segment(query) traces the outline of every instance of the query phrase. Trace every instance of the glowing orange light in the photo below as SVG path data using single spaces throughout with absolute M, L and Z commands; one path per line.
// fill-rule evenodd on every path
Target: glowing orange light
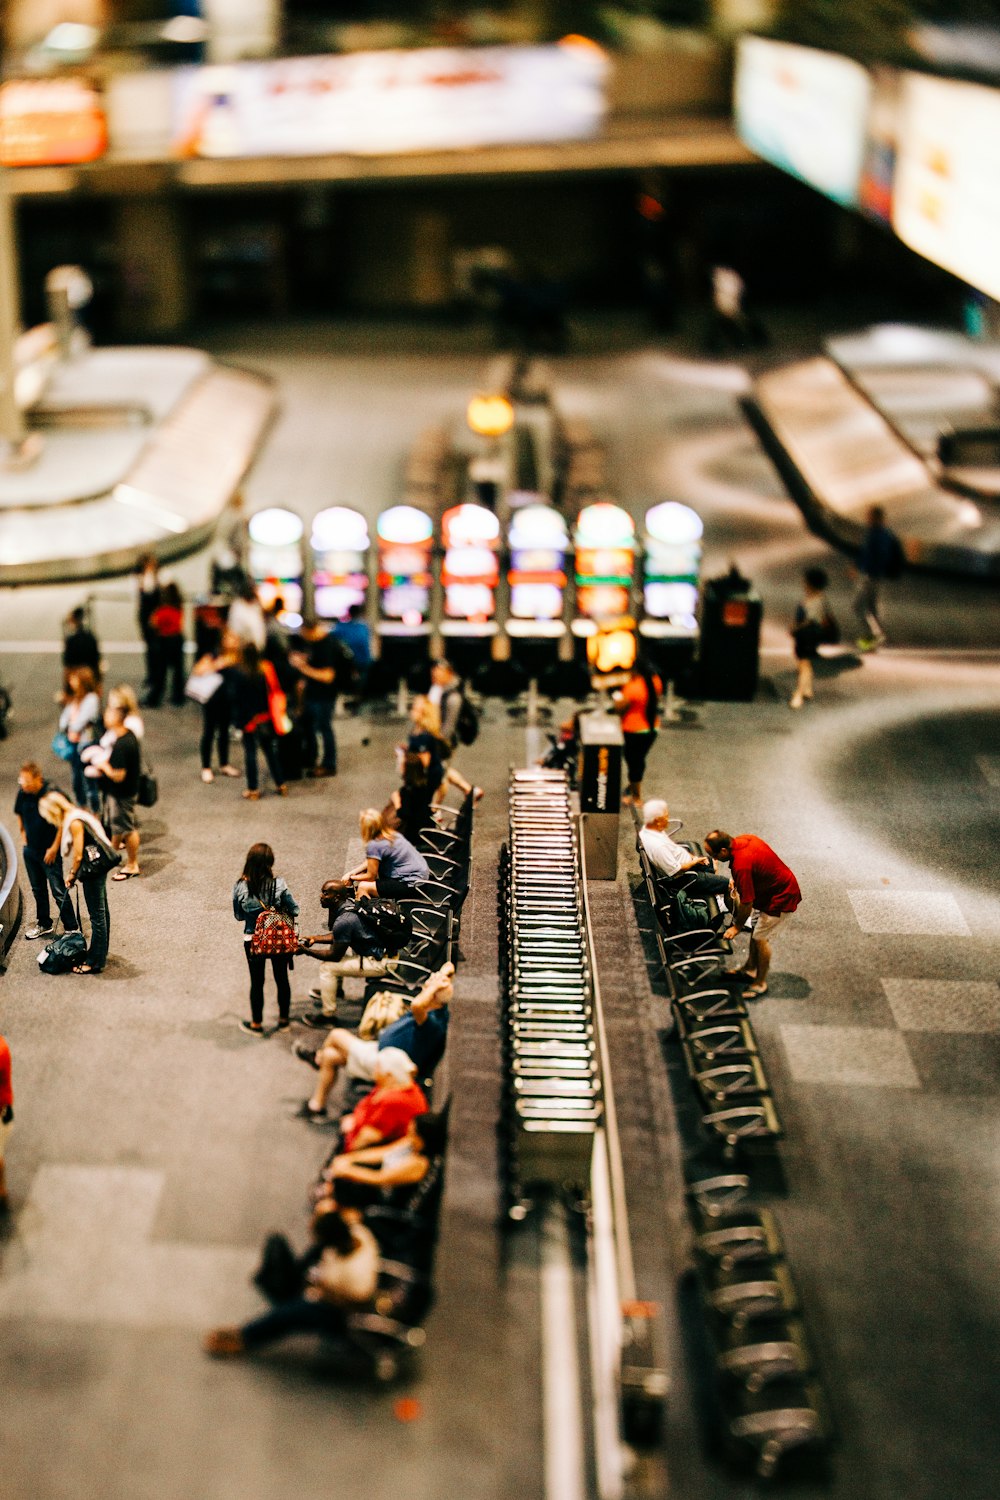
M 594 53 L 601 57 L 605 56 L 605 49 L 594 40 L 581 34 L 567 34 L 560 39 L 558 45 L 565 47 L 576 48 Z
M 510 430 L 514 423 L 515 417 L 513 406 L 507 398 L 501 395 L 477 395 L 470 402 L 467 409 L 467 424 L 474 433 L 486 437 L 500 437 Z

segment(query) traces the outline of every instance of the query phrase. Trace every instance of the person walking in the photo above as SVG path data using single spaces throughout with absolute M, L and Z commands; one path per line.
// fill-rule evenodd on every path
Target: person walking
M 89 667 L 76 667 L 67 673 L 67 687 L 58 726 L 60 734 L 69 742 L 70 752 L 69 758 L 74 796 L 78 805 L 87 807 L 96 812 L 99 804 L 99 796 L 95 784 L 86 779 L 84 751 L 95 744 L 101 731 L 101 705 L 94 674 Z
M 866 513 L 866 528 L 858 556 L 856 570 L 858 585 L 854 599 L 854 609 L 859 628 L 858 649 L 865 653 L 875 651 L 885 643 L 886 636 L 880 613 L 881 582 L 899 578 L 905 564 L 905 556 L 899 539 L 886 523 L 884 506 L 872 505 Z
M 150 616 L 149 624 L 157 639 L 152 661 L 153 675 L 146 706 L 156 708 L 160 706 L 170 676 L 170 701 L 175 706 L 183 706 L 185 701 L 184 686 L 184 608 L 182 595 L 176 583 L 170 582 L 163 587 L 159 603 Z
M 343 648 L 316 617 L 306 617 L 300 632 L 307 649 L 289 652 L 289 662 L 304 679 L 303 710 L 306 731 L 314 747 L 318 735 L 321 743 L 321 762 L 310 772 L 315 777 L 329 777 L 337 775 L 337 749 L 332 720 L 338 691 L 337 670 L 343 659 Z M 315 752 L 314 748 L 309 752 L 310 760 Z
M 731 924 L 723 935 L 729 940 L 736 938 L 749 917 L 752 926 L 747 965 L 729 972 L 731 977 L 752 981 L 743 992 L 743 999 L 759 999 L 768 993 L 767 981 L 772 957 L 772 944 L 775 933 L 794 914 L 801 902 L 801 891 L 792 871 L 763 840 L 753 835 L 732 836 L 722 830 L 714 830 L 705 836 L 704 847 L 713 858 L 729 863 L 737 900 Z
M 333 635 L 351 654 L 354 663 L 355 679 L 352 696 L 362 701 L 367 696 L 367 686 L 372 662 L 371 633 L 364 617 L 364 604 L 356 603 L 349 607 L 346 617 L 334 626 Z
M 624 755 L 628 778 L 628 792 L 623 800 L 627 803 L 642 803 L 642 782 L 648 755 L 656 738 L 659 725 L 658 703 L 663 691 L 663 681 L 643 658 L 637 657 L 628 680 L 622 689 L 613 695 L 613 711 L 621 717 L 624 740 Z
M 101 680 L 101 662 L 100 647 L 95 635 L 87 626 L 85 608 L 76 606 L 67 618 L 64 628 L 64 641 L 62 657 L 64 673 L 68 674 L 78 668 L 88 668 L 92 673 L 96 684 Z
M 66 884 L 69 891 L 73 890 L 78 881 L 82 886 L 91 926 L 90 942 L 85 955 L 72 971 L 77 974 L 100 974 L 105 966 L 109 949 L 110 919 L 107 897 L 107 869 L 95 874 L 81 870 L 86 849 L 94 847 L 102 851 L 109 850 L 104 830 L 96 817 L 85 809 L 74 806 L 64 794 L 50 790 L 39 802 L 41 817 L 58 831 L 60 858 L 70 860 L 70 871 Z
M 273 667 L 261 659 L 255 646 L 244 643 L 236 668 L 232 669 L 231 686 L 234 722 L 241 728 L 247 784 L 242 793 L 243 799 L 256 800 L 260 798 L 257 751 L 259 745 L 279 795 L 287 794 L 277 749 L 272 711 L 272 699 L 279 690 Z
M 804 585 L 802 598 L 797 606 L 792 632 L 797 669 L 796 686 L 788 705 L 794 710 L 801 709 L 806 701 L 812 701 L 814 694 L 814 666 L 820 644 L 835 644 L 838 632 L 826 595 L 828 576 L 825 570 L 819 567 L 812 567 L 805 570 L 803 577 Z
M 50 936 L 54 932 L 49 897 L 51 891 L 64 932 L 78 930 L 79 924 L 66 887 L 59 852 L 59 838 L 53 836 L 53 829 L 40 813 L 40 801 L 52 788 L 38 765 L 30 760 L 22 765 L 18 778 L 19 789 L 14 805 L 22 840 L 22 857 L 35 904 L 35 923 L 25 928 L 24 937 L 30 941 Z
M 213 745 L 218 745 L 219 774 L 226 777 L 238 777 L 241 772 L 229 760 L 232 707 L 230 685 L 238 661 L 239 647 L 235 637 L 225 635 L 221 623 L 210 631 L 206 626 L 202 640 L 205 650 L 193 667 L 192 679 L 202 679 L 207 695 L 198 699 L 202 716 L 202 731 L 200 740 L 201 780 L 207 784 L 213 782 L 212 757 Z
M 244 923 L 244 946 L 250 977 L 250 1019 L 239 1022 L 241 1029 L 255 1035 L 263 1035 L 264 986 L 268 956 L 252 952 L 253 939 L 259 917 L 263 911 L 275 911 L 294 925 L 299 913 L 299 907 L 283 878 L 274 876 L 274 851 L 267 843 L 256 843 L 248 850 L 242 874 L 233 887 L 233 910 L 235 919 Z M 292 964 L 292 954 L 276 953 L 269 957 L 276 986 L 279 1012 L 278 1030 L 287 1029 L 290 1024 L 290 1006 L 291 996 L 289 974 Z
M 4 1036 L 0 1035 L 0 1214 L 5 1214 L 9 1207 L 9 1202 L 6 1177 L 5 1151 L 14 1116 L 13 1105 L 14 1099 L 12 1087 L 11 1072 L 12 1059 L 9 1045 Z

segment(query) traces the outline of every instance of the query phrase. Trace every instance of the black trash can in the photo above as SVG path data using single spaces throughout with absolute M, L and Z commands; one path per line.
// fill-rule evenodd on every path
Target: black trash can
M 753 701 L 759 678 L 759 659 L 762 601 L 749 582 L 734 568 L 729 574 L 705 582 L 703 590 L 698 675 L 701 695 L 706 699 L 728 701 Z

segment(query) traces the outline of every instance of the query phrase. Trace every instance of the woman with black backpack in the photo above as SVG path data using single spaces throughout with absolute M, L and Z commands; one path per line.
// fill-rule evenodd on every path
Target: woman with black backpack
M 60 834 L 57 858 L 71 859 L 66 885 L 71 892 L 78 882 L 82 885 L 91 925 L 90 945 L 71 972 L 78 974 L 100 974 L 105 967 L 109 944 L 110 920 L 107 896 L 107 878 L 109 871 L 119 865 L 121 857 L 110 846 L 103 827 L 94 814 L 72 804 L 65 795 L 57 791 L 49 791 L 39 801 L 39 812 Z
M 241 1029 L 253 1035 L 263 1036 L 264 985 L 266 965 L 269 958 L 276 985 L 279 1011 L 278 1029 L 287 1029 L 290 1024 L 290 988 L 289 973 L 298 943 L 294 925 L 300 910 L 284 880 L 273 873 L 274 851 L 267 843 L 256 843 L 248 850 L 242 875 L 233 887 L 233 916 L 244 924 L 244 945 L 250 977 L 250 1002 L 251 1018 L 240 1022 Z

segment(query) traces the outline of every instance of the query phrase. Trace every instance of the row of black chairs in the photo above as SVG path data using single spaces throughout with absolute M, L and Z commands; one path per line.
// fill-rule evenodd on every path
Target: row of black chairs
M 587 1192 L 594 1135 L 603 1110 L 593 1029 L 591 980 L 576 828 L 571 811 L 568 779 L 564 772 L 536 768 L 512 772 L 509 785 L 509 840 L 502 854 L 499 890 L 500 967 L 504 1008 L 506 1184 L 509 1216 L 518 1220 L 527 1214 L 533 1190 L 541 1186 L 572 1189 L 579 1195 Z
M 376 1378 L 384 1382 L 396 1378 L 409 1356 L 425 1342 L 424 1322 L 433 1302 L 433 1269 L 444 1183 L 444 1158 L 438 1158 L 415 1188 L 390 1194 L 390 1200 L 364 1204 L 364 1220 L 377 1239 L 381 1253 L 378 1286 L 373 1309 L 352 1312 L 346 1320 L 346 1340 L 352 1351 L 361 1354 Z M 398 902 L 411 918 L 413 937 L 385 974 L 368 978 L 363 999 L 387 990 L 412 999 L 430 975 L 458 957 L 456 930 L 471 878 L 474 803 L 471 791 L 458 808 L 440 807 L 436 821 L 423 830 L 417 842 L 432 868 L 433 881 L 421 883 L 414 898 Z M 447 1053 L 432 1074 L 418 1080 L 433 1108 L 448 1114 Z M 348 1112 L 370 1088 L 362 1083 L 349 1083 L 344 1103 Z M 324 1171 L 342 1148 L 339 1129 L 337 1141 L 324 1163 Z
M 715 1379 L 715 1407 L 724 1445 L 734 1461 L 752 1464 L 760 1478 L 769 1478 L 795 1460 L 811 1463 L 826 1451 L 831 1427 L 800 1313 L 799 1299 L 774 1213 L 750 1200 L 751 1177 L 774 1165 L 783 1131 L 747 1007 L 724 974 L 732 945 L 720 935 L 731 922 L 723 902 L 714 897 L 698 902 L 690 875 L 667 878 L 652 866 L 640 841 L 638 851 L 647 895 L 655 917 L 655 937 L 671 1000 L 674 1029 L 693 1094 L 702 1138 L 687 1196 L 693 1230 L 698 1299 Z M 718 1169 L 706 1176 L 705 1155 Z M 684 845 L 697 855 L 702 849 L 690 841 Z

